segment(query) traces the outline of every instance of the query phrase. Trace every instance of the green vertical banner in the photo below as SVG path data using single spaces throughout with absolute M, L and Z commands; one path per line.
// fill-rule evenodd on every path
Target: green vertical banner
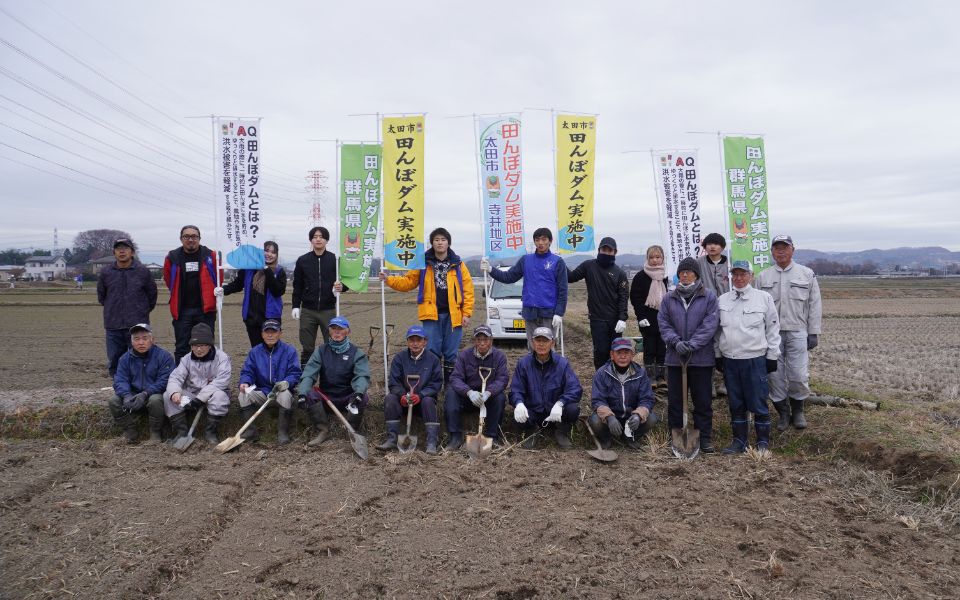
M 378 234 L 379 214 L 381 204 L 380 187 L 382 148 L 380 144 L 343 144 L 341 148 L 339 193 L 340 211 L 339 271 L 341 281 L 353 291 L 366 292 L 368 281 Z
M 754 267 L 754 272 L 758 273 L 771 264 L 767 179 L 763 138 L 733 137 L 723 136 L 723 149 L 725 200 L 730 230 L 728 239 L 732 240 L 729 246 L 730 260 L 749 260 Z

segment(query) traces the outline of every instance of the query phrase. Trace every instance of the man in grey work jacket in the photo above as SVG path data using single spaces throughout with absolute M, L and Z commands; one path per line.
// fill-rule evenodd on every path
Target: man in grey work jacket
M 779 235 L 772 239 L 772 253 L 775 264 L 761 272 L 757 278 L 757 287 L 773 296 L 779 315 L 781 342 L 780 355 L 777 369 L 769 378 L 770 396 L 779 414 L 777 429 L 783 432 L 791 423 L 798 429 L 805 429 L 804 400 L 810 395 L 809 382 L 809 360 L 808 351 L 816 347 L 821 329 L 822 308 L 820 291 L 814 272 L 809 268 L 793 262 L 794 245 L 791 236 Z

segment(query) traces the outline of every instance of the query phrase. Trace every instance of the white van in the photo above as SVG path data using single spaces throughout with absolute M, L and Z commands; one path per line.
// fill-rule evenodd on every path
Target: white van
M 489 278 L 486 292 L 487 322 L 495 339 L 526 339 L 525 323 L 521 313 L 522 305 L 522 279 L 512 284 L 506 284 Z M 509 267 L 497 267 L 502 271 L 506 271 Z

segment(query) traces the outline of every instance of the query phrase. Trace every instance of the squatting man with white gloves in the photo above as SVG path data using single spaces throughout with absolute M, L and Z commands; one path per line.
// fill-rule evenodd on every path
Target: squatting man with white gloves
M 519 358 L 510 387 L 510 401 L 514 408 L 514 419 L 521 427 L 525 440 L 521 446 L 525 449 L 534 449 L 540 428 L 553 425 L 555 438 L 559 447 L 564 450 L 573 448 L 569 435 L 580 414 L 579 402 L 582 395 L 582 388 L 576 374 L 567 359 L 553 352 L 554 338 L 553 330 L 548 327 L 540 327 L 533 331 L 533 351 Z

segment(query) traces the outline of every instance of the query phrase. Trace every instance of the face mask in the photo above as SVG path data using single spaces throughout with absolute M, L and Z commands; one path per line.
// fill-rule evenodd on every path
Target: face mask
M 607 267 L 615 264 L 616 255 L 611 255 L 600 253 L 598 253 L 597 257 L 597 261 L 599 265 L 603 267 Z

